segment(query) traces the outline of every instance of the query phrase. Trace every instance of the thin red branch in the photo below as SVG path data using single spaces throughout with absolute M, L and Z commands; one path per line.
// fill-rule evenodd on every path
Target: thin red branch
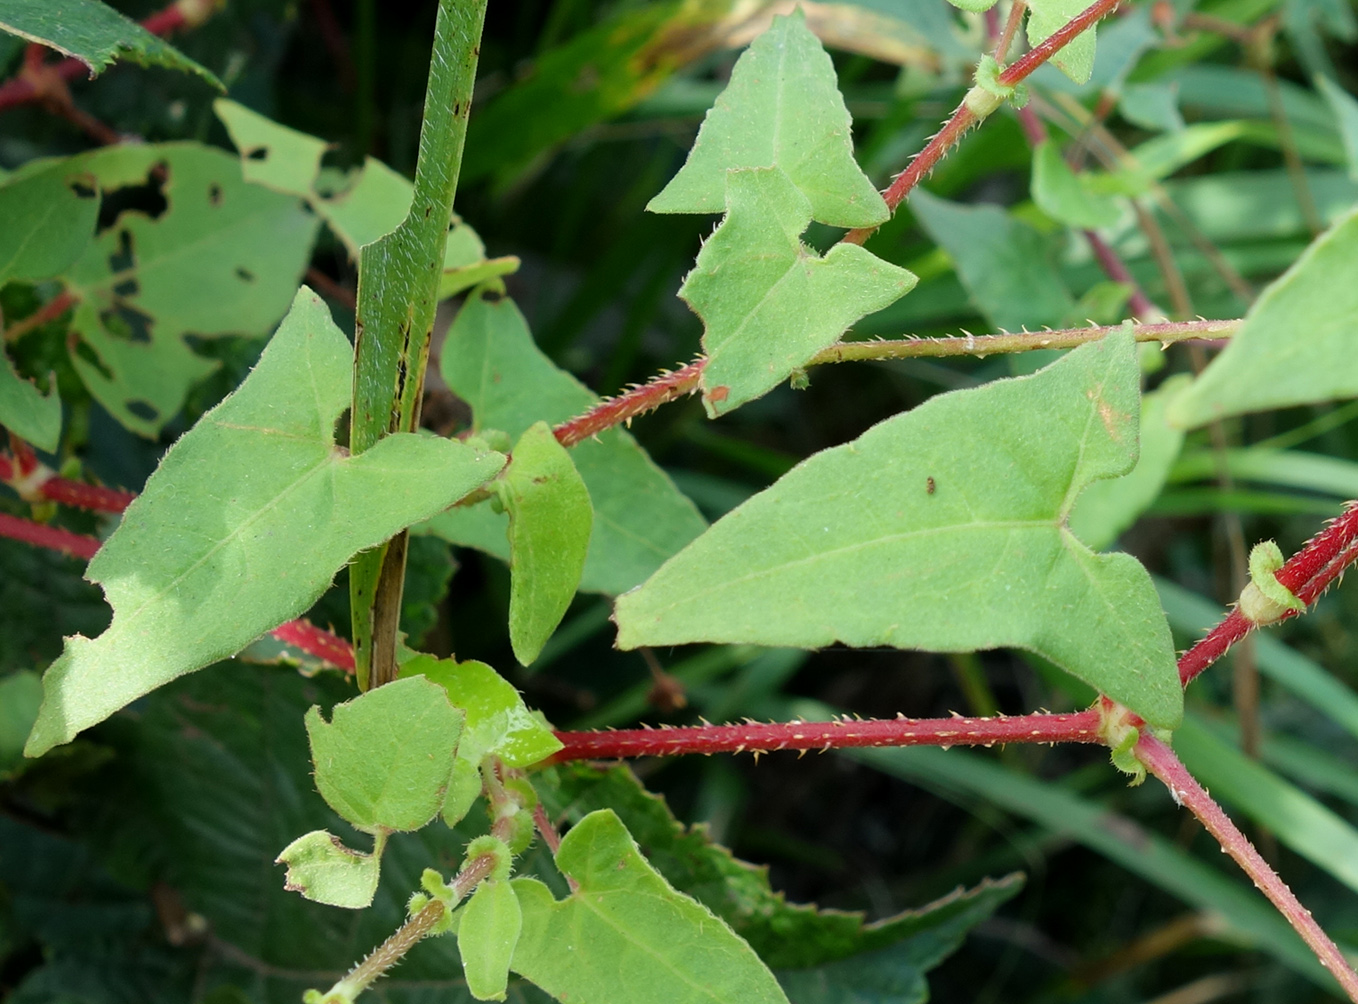
M 989 745 L 1009 743 L 1100 742 L 1101 715 L 1095 708 L 1076 713 L 936 719 L 841 719 L 828 722 L 755 723 L 591 732 L 563 732 L 556 735 L 565 747 L 553 757 L 553 761 L 750 752 L 756 754 L 784 750 L 803 751 L 885 746 L 935 745 Z
M 23 337 L 39 326 L 56 320 L 79 302 L 79 298 L 68 290 L 64 290 L 29 316 L 19 319 L 4 330 L 3 341 L 12 342 Z
M 122 513 L 135 498 L 134 494 L 118 490 L 71 480 L 58 476 L 48 468 L 40 466 L 26 476 L 16 469 L 16 464 L 6 455 L 0 453 L 0 481 L 10 485 L 24 498 L 30 501 L 47 500 L 99 512 Z
M 1345 957 L 1291 890 L 1202 786 L 1193 777 L 1169 747 L 1149 733 L 1143 733 L 1136 746 L 1137 756 L 1150 772 L 1166 784 L 1176 802 L 1188 808 L 1287 920 L 1312 950 L 1320 962 L 1336 979 L 1352 1001 L 1358 1003 L 1358 976 Z
M 96 538 L 76 533 L 60 528 L 0 513 L 0 536 L 27 543 L 88 561 L 99 550 L 100 542 Z
M 270 632 L 273 637 L 306 653 L 324 660 L 347 673 L 353 673 L 355 666 L 354 654 L 351 644 L 346 640 L 303 619 L 298 619 L 281 625 Z
M 553 433 L 563 446 L 569 447 L 610 428 L 695 391 L 698 387 L 700 376 L 706 360 L 700 359 L 676 370 L 662 373 L 644 384 L 633 387 L 619 396 L 601 401 L 587 412 L 556 427 Z
M 1013 86 L 1023 81 L 1050 58 L 1090 27 L 1109 14 L 1117 7 L 1119 0 L 1098 0 L 1013 63 L 999 74 L 999 82 L 1005 86 Z
M 1135 316 L 1144 319 L 1161 313 L 1148 298 L 1117 252 L 1100 237 L 1093 229 L 1082 231 L 1103 271 L 1113 281 L 1129 285 L 1131 289 L 1128 305 Z

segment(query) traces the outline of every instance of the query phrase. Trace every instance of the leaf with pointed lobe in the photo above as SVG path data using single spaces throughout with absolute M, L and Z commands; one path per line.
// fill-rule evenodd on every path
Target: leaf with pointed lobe
M 278 855 L 277 862 L 287 866 L 285 888 L 315 902 L 348 909 L 364 909 L 372 903 L 380 877 L 380 858 L 375 854 L 364 854 L 348 848 L 335 836 L 323 830 L 309 832 L 291 843 Z

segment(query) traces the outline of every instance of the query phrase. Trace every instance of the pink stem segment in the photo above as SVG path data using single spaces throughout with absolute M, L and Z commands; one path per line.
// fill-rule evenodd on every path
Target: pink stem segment
M 25 473 L 23 462 L 17 463 L 6 455 L 0 453 L 0 481 L 8 484 L 20 491 L 21 496 L 31 499 L 35 494 L 44 499 L 93 511 L 119 513 L 125 510 L 135 498 L 135 494 L 62 478 L 48 471 L 49 476 L 33 483 L 32 471 Z
M 1282 880 L 1202 786 L 1198 783 L 1168 746 L 1148 733 L 1143 733 L 1136 746 L 1137 756 L 1150 772 L 1166 784 L 1176 802 L 1188 808 L 1282 914 L 1312 950 L 1321 963 L 1338 981 L 1352 1001 L 1358 1003 L 1358 975 L 1340 950 Z
M 861 747 L 927 745 L 989 745 L 1020 742 L 1039 743 L 1100 741 L 1101 716 L 1095 708 L 1076 713 L 936 719 L 842 719 L 825 722 L 756 723 L 592 732 L 563 732 L 556 735 L 565 747 L 554 756 L 554 761 L 749 752 L 757 754 L 783 750 L 809 751 Z

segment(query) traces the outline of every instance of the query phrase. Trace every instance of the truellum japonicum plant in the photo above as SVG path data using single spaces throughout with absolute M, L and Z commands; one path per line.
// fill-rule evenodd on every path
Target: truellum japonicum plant
M 194 146 L 116 146 L 15 171 L 0 188 L 0 280 L 58 280 L 83 352 L 71 358 L 91 394 L 133 431 L 158 430 L 200 373 L 183 360 L 148 374 L 150 352 L 187 353 L 181 335 L 241 326 L 212 318 L 237 283 L 282 285 L 292 303 L 249 377 L 171 447 L 137 499 L 54 473 L 31 449 L 58 450 L 62 404 L 0 366 L 0 419 L 12 435 L 0 474 L 39 514 L 56 503 L 124 514 L 107 541 L 1 514 L 0 533 L 86 558 L 114 613 L 98 638 L 73 637 L 46 672 L 24 751 L 40 757 L 174 679 L 273 639 L 307 667 L 351 671 L 358 696 L 305 716 L 316 789 L 364 843 L 315 829 L 278 848 L 288 890 L 351 911 L 371 906 L 396 835 L 451 828 L 468 843 L 455 867 L 431 853 L 418 873 L 401 857 L 405 921 L 334 986 L 306 991 L 310 1004 L 350 1003 L 420 944 L 441 943 L 475 999 L 505 999 L 513 973 L 563 1001 L 810 1001 L 822 967 L 932 928 L 953 941 L 1018 889 L 1001 881 L 868 929 L 859 918 L 790 907 L 724 853 L 681 829 L 625 772 L 576 768 L 577 761 L 691 754 L 1067 742 L 1104 744 L 1133 785 L 1153 773 L 1241 866 L 1320 962 L 1287 950 L 1293 967 L 1358 1001 L 1358 980 L 1347 958 L 1173 752 L 1187 684 L 1251 631 L 1303 613 L 1358 555 L 1358 506 L 1351 505 L 1288 561 L 1271 541 L 1252 548 L 1248 580 L 1232 613 L 1179 658 L 1151 576 L 1130 554 L 1101 551 L 1163 483 L 1181 432 L 1246 412 L 1358 396 L 1358 359 L 1347 332 L 1358 314 L 1358 212 L 1340 218 L 1237 320 L 1167 322 L 1133 289 L 1137 319 L 1120 325 L 926 340 L 843 342 L 853 323 L 909 294 L 917 278 L 863 247 L 963 133 L 1008 103 L 1024 103 L 1023 80 L 1049 58 L 1077 80 L 1091 72 L 1094 24 L 1117 4 L 1102 0 L 1067 21 L 1055 4 L 1031 5 L 1028 53 L 1004 65 L 1025 6 L 1016 4 L 960 107 L 884 194 L 859 169 L 832 63 L 799 9 L 775 19 L 740 58 L 679 173 L 650 201 L 650 212 L 720 216 L 679 293 L 706 326 L 701 359 L 602 402 L 540 352 L 501 280 L 518 262 L 486 258 L 477 236 L 453 214 L 486 0 L 440 0 L 414 186 L 374 160 L 343 182 L 321 170 L 325 145 L 223 99 L 216 107 L 242 158 Z M 520 664 L 536 660 L 580 588 L 612 595 L 620 649 L 708 642 L 814 649 L 836 644 L 963 653 L 1009 646 L 1036 654 L 1099 693 L 1084 712 L 870 721 L 807 708 L 794 721 L 557 733 L 492 666 L 410 650 L 398 629 L 412 531 L 507 558 L 510 568 L 509 639 Z M 806 460 L 710 527 L 620 425 L 693 392 L 715 420 L 824 363 L 1070 349 L 1038 371 L 940 395 Z M 264 249 L 228 246 L 188 307 L 174 298 L 195 265 L 141 266 L 206 213 L 285 215 Z M 321 220 L 359 262 L 353 348 L 318 295 L 294 281 Z M 471 409 L 471 428 L 450 439 L 419 431 L 436 304 L 466 291 L 441 353 L 441 377 Z M 1043 209 L 1090 230 L 1115 198 L 1039 145 Z M 127 220 L 92 237 L 98 192 L 158 173 L 171 179 L 165 220 Z M 1141 395 L 1143 347 L 1186 340 L 1230 340 L 1202 373 Z M 299 620 L 347 563 L 353 645 Z M 95 62 L 36 6 L 3 25 Z M 129 24 L 103 23 L 118 47 L 168 63 L 187 61 Z M 918 193 L 912 205 L 930 232 L 966 229 L 956 208 Z M 145 307 L 161 325 L 146 341 L 117 337 L 116 325 Z M 846 232 L 824 255 L 801 242 L 812 222 Z

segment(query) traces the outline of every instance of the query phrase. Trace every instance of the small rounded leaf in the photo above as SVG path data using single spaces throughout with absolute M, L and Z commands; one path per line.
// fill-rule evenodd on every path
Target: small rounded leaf
M 479 885 L 463 911 L 458 929 L 458 944 L 469 991 L 479 1000 L 504 1000 L 506 996 L 509 967 L 521 930 L 522 918 L 519 902 L 509 882 L 502 879 L 488 879 Z

